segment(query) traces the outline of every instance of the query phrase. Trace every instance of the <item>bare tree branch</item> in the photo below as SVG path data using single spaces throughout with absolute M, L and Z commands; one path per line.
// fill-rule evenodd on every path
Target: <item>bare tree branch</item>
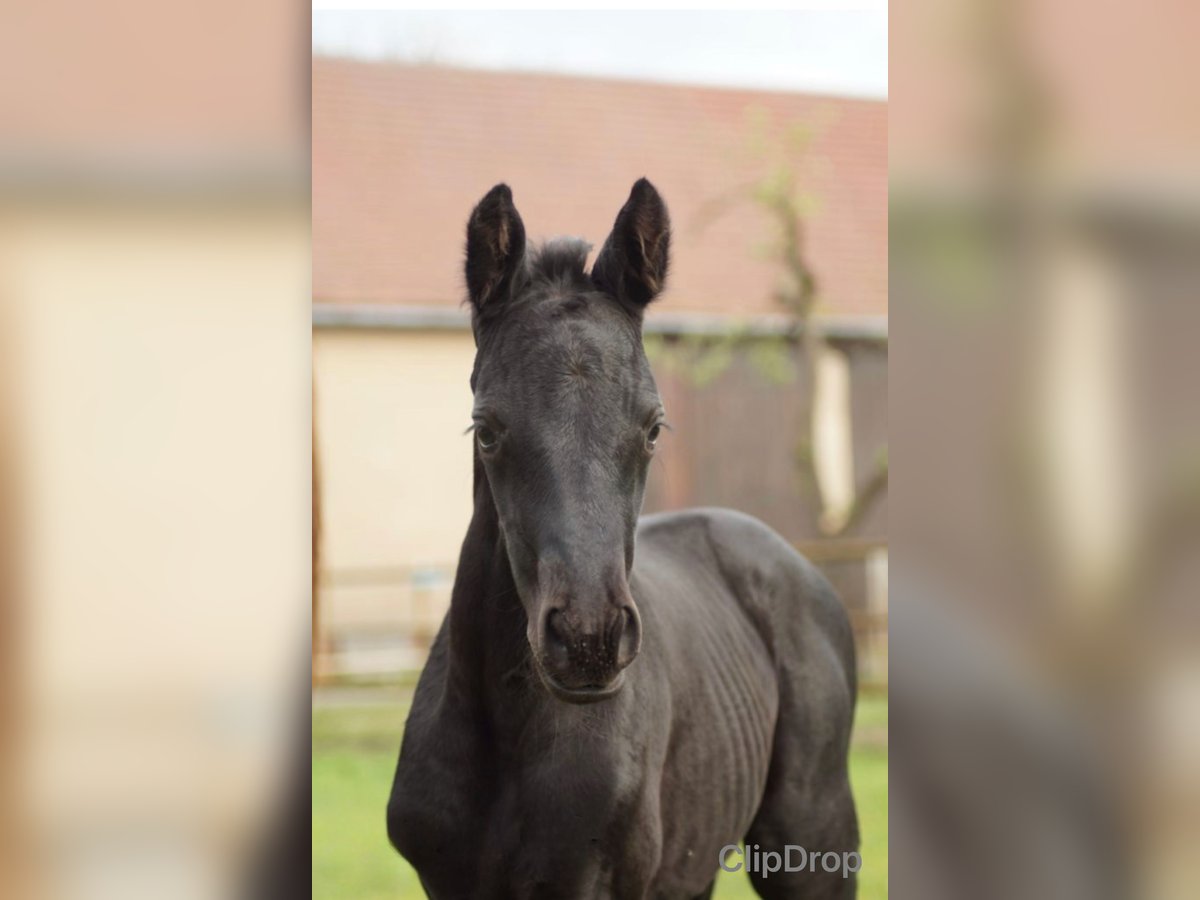
M 784 165 L 754 180 L 736 185 L 704 204 L 694 220 L 693 227 L 702 230 L 739 203 L 748 202 L 758 207 L 773 221 L 778 233 L 777 259 L 783 270 L 783 278 L 773 297 L 793 318 L 791 334 L 800 344 L 804 370 L 804 386 L 801 396 L 801 433 L 797 441 L 795 457 L 801 491 L 813 504 L 816 529 L 828 537 L 843 535 L 858 524 L 887 488 L 888 472 L 886 448 L 882 450 L 878 461 L 865 481 L 856 487 L 850 507 L 842 513 L 827 506 L 822 490 L 816 464 L 814 443 L 816 402 L 820 392 L 821 358 L 828 348 L 828 343 L 815 314 L 819 285 L 814 271 L 805 257 L 805 224 L 802 202 L 791 167 Z

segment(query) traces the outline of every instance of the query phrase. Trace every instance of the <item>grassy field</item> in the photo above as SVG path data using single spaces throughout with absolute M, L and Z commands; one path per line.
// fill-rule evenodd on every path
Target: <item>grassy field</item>
M 403 900 L 424 897 L 414 873 L 388 845 L 384 825 L 384 811 L 411 690 L 404 686 L 370 692 L 376 702 L 364 706 L 344 698 L 335 705 L 320 704 L 313 710 L 312 811 L 313 870 L 312 893 L 314 900 Z M 887 897 L 888 823 L 887 700 L 877 694 L 860 699 L 851 769 L 863 837 L 859 897 L 863 900 L 880 900 Z M 724 900 L 756 897 L 745 875 L 722 874 L 715 896 Z

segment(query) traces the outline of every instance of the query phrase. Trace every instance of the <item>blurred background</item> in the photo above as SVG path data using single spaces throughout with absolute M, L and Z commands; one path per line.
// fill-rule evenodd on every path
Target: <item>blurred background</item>
M 891 442 L 899 475 L 890 494 L 892 532 L 891 684 L 892 886 L 898 897 L 1196 897 L 1200 891 L 1200 616 L 1200 403 L 1200 167 L 1200 70 L 1193 39 L 1200 24 L 1197 4 L 1033 0 L 1025 3 L 916 1 L 892 10 L 890 274 L 896 352 L 890 360 Z
M 889 686 L 863 695 L 853 759 L 868 848 L 863 895 L 882 897 L 887 810 L 892 816 L 889 891 L 918 898 L 1196 897 L 1200 883 L 1200 645 L 1198 549 L 1200 198 L 1196 4 L 914 0 L 892 9 L 890 89 L 880 72 L 888 23 L 876 14 L 870 40 L 817 11 L 800 18 L 647 14 L 645 18 L 404 17 L 406 28 L 316 20 L 317 80 L 310 83 L 309 18 L 292 4 L 118 2 L 94 8 L 48 2 L 15 10 L 0 33 L 0 779 L 0 895 L 7 897 L 296 897 L 321 896 L 402 896 L 414 883 L 383 841 L 382 810 L 424 622 L 435 618 L 466 510 L 465 374 L 470 352 L 457 303 L 462 219 L 492 182 L 509 179 L 532 231 L 603 237 L 633 178 L 652 177 L 672 204 L 679 248 L 673 288 L 648 318 L 648 343 L 679 429 L 665 440 L 651 503 L 731 502 L 756 512 L 818 557 L 855 608 L 868 684 Z M 852 135 L 886 127 L 889 144 L 888 288 L 872 288 L 883 261 L 871 244 L 874 188 Z M 327 506 L 310 742 L 308 616 L 313 498 Z M 324 103 L 341 124 L 317 121 L 311 161 L 340 174 L 314 184 L 316 229 L 310 284 L 308 115 Z M 872 416 L 872 370 L 895 329 L 900 352 L 887 358 L 889 427 Z M 404 453 L 446 484 L 425 494 L 393 468 Z M 381 349 L 422 342 L 454 360 Z M 321 492 L 312 493 L 313 395 Z M 397 189 L 419 198 L 419 214 L 397 213 Z M 423 412 L 413 382 L 441 400 Z M 554 154 L 529 136 L 557 135 Z
M 852 766 L 864 828 L 863 898 L 887 894 L 887 369 L 888 365 L 886 11 L 767 13 L 314 13 L 312 99 L 314 437 L 320 515 L 313 653 L 313 897 L 420 897 L 413 875 L 387 845 L 381 822 L 412 686 L 447 607 L 458 553 L 471 514 L 470 374 L 474 352 L 461 271 L 466 217 L 493 183 L 509 183 L 531 239 L 579 234 L 599 249 L 635 179 L 649 176 L 669 204 L 674 230 L 669 288 L 646 315 L 646 345 L 672 427 L 651 469 L 645 512 L 699 505 L 730 506 L 760 517 L 818 563 L 852 612 L 864 691 Z M 744 875 L 723 880 L 719 897 L 751 896 Z
M 295 897 L 307 891 L 308 829 L 296 808 L 308 806 L 309 418 L 309 271 L 307 17 L 290 3 L 155 3 L 131 0 L 85 8 L 53 2 L 5 10 L 0 36 L 0 626 L 0 897 L 132 898 Z

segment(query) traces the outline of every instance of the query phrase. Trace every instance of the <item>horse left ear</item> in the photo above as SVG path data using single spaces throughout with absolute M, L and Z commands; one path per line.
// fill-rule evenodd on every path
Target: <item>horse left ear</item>
M 514 281 L 524 261 L 526 240 L 523 222 L 513 203 L 512 192 L 506 184 L 498 184 L 489 191 L 473 210 L 468 222 L 465 273 L 470 301 L 477 313 L 501 308 L 510 298 Z
M 600 252 L 593 267 L 592 278 L 598 286 L 618 299 L 640 309 L 657 297 L 664 287 L 669 262 L 670 225 L 666 206 L 658 192 L 647 179 L 641 178 L 634 184 L 629 198 L 617 216 L 613 229 Z

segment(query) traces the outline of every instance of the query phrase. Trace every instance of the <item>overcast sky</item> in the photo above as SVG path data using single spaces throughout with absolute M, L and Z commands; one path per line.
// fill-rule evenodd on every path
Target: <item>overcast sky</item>
M 319 11 L 313 13 L 313 52 L 491 69 L 517 69 L 635 79 L 826 93 L 886 98 L 888 69 L 887 16 L 885 7 L 876 10 L 726 11 L 480 11 Z

